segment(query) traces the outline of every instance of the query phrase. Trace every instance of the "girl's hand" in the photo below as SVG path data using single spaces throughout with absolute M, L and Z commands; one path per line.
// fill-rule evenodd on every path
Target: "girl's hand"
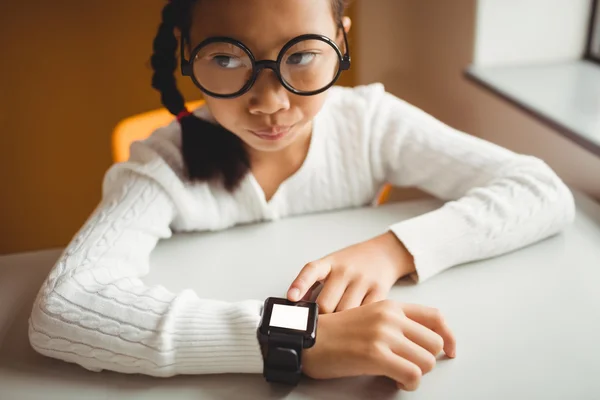
M 370 240 L 349 247 L 306 265 L 301 271 L 292 284 L 288 292 L 288 299 L 292 301 L 298 301 L 309 297 L 311 288 L 318 282 L 324 281 L 323 287 L 316 301 L 319 306 L 320 313 L 328 313 L 345 310 L 385 299 L 390 289 L 399 279 L 415 270 L 412 256 L 391 231 Z
M 325 379 L 369 375 L 379 375 L 386 376 L 396 381 L 399 388 L 412 391 L 418 388 L 422 376 L 432 370 L 436 364 L 436 356 L 443 350 L 447 356 L 454 358 L 456 351 L 455 338 L 438 310 L 415 304 L 400 304 L 388 300 L 338 313 L 322 315 L 318 318 L 317 339 L 314 347 L 303 351 L 303 370 L 307 376 L 317 379 Z

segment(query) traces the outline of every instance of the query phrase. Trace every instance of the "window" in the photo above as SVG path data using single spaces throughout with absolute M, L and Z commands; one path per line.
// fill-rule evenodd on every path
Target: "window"
M 522 0 L 516 8 L 514 2 L 479 0 L 477 12 L 474 63 L 466 72 L 469 78 L 545 123 L 553 129 L 600 157 L 600 112 L 597 99 L 600 95 L 600 0 L 574 0 L 555 1 L 540 13 L 538 2 Z M 544 39 L 547 46 L 540 46 Z
M 600 0 L 594 0 L 590 28 L 589 46 L 588 47 L 587 58 L 595 61 L 600 63 Z

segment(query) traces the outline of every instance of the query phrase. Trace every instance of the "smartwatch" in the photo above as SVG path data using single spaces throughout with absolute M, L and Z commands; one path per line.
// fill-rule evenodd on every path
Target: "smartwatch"
M 316 339 L 318 312 L 318 304 L 311 302 L 293 302 L 283 298 L 271 298 L 265 300 L 261 319 L 257 334 L 259 342 L 264 350 L 263 352 L 264 364 L 263 375 L 267 381 L 295 385 L 299 382 L 302 372 L 302 351 L 315 345 Z

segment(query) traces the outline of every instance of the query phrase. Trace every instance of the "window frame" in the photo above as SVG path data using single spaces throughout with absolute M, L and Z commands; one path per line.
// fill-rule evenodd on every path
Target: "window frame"
M 593 47 L 596 42 L 600 42 L 600 0 L 592 0 L 592 10 L 590 18 L 589 27 L 588 37 L 586 49 L 585 59 L 600 64 L 600 47 L 597 53 L 593 53 Z

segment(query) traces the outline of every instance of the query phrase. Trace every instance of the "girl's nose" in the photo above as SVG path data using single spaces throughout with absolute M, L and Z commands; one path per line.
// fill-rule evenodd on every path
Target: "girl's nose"
M 289 109 L 290 106 L 289 93 L 283 86 L 277 77 L 276 73 L 269 69 L 263 69 L 260 73 L 254 85 L 251 90 L 251 99 L 249 109 L 250 113 L 255 115 L 262 114 L 274 114 L 280 111 Z

